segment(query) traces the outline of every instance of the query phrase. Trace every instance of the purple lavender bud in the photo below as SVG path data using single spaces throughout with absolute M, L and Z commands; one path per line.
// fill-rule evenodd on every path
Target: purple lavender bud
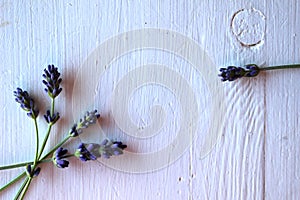
M 79 134 L 76 128 L 77 126 L 77 124 L 74 124 L 71 129 L 69 133 L 72 137 L 77 137 Z
M 32 177 L 30 178 L 37 177 L 38 176 L 41 170 L 41 168 L 40 167 L 36 168 L 33 172 L 31 166 L 32 165 L 28 165 L 27 164 L 26 169 L 27 176 Z
M 33 177 L 37 177 L 39 174 L 41 170 L 41 168 L 40 167 L 36 168 L 36 169 L 33 174 Z
M 128 147 L 126 146 L 128 145 L 126 145 L 119 141 L 116 141 L 112 143 L 118 146 L 117 147 L 123 150 Z
M 248 69 L 247 73 L 244 75 L 247 77 L 253 77 L 258 75 L 260 71 L 259 67 L 257 65 L 253 64 L 249 64 L 244 66 L 247 70 Z
M 31 165 L 27 165 L 26 167 L 26 171 L 27 175 L 29 175 L 30 176 L 32 171 L 31 170 Z

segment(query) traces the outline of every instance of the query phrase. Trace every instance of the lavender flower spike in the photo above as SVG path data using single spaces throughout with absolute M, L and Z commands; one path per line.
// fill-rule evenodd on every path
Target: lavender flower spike
M 75 137 L 79 135 L 83 132 L 83 129 L 87 128 L 91 125 L 96 123 L 98 118 L 101 116 L 98 113 L 97 115 L 97 110 L 95 110 L 91 112 L 87 112 L 83 118 L 81 119 L 80 119 L 79 123 L 74 124 L 69 133 L 72 137 Z
M 16 97 L 15 101 L 20 104 L 20 107 L 27 112 L 28 117 L 33 118 L 31 119 L 36 119 L 39 113 L 39 110 L 35 108 L 34 101 L 29 95 L 27 91 L 23 91 L 21 88 L 17 88 L 15 92 L 14 90 L 14 96 Z
M 229 66 L 226 68 L 221 68 L 220 71 L 221 73 L 218 75 L 220 76 L 222 81 L 233 81 L 239 78 L 246 77 L 254 77 L 258 75 L 260 71 L 259 67 L 257 65 L 253 64 L 247 64 L 249 65 L 245 65 L 243 69 L 242 67 Z
M 218 75 L 220 76 L 222 81 L 233 81 L 239 78 L 244 77 L 254 77 L 258 75 L 261 71 L 266 71 L 280 69 L 287 69 L 300 68 L 300 64 L 292 64 L 275 66 L 261 67 L 259 67 L 255 64 L 248 64 L 243 67 L 244 68 L 240 67 L 230 66 L 226 68 L 221 68 L 220 71 L 221 73 Z
M 53 65 L 48 65 L 48 69 L 44 69 L 44 73 L 42 76 L 46 79 L 42 81 L 44 83 L 46 87 L 45 90 L 51 98 L 54 98 L 58 96 L 62 90 L 62 88 L 60 88 L 60 84 L 62 80 L 62 79 L 58 77 L 60 77 L 60 73 L 58 72 L 58 68 L 57 68 Z

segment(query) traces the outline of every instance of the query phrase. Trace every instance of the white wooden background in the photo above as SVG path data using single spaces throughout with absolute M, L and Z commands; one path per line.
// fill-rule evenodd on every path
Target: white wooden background
M 47 65 L 52 63 L 59 67 L 63 78 L 63 91 L 57 102 L 57 109 L 63 117 L 50 138 L 48 149 L 63 138 L 64 134 L 80 115 L 73 116 L 70 104 L 74 94 L 79 95 L 78 91 L 73 91 L 77 73 L 89 54 L 109 38 L 128 31 L 146 28 L 165 29 L 179 33 L 193 40 L 205 50 L 215 65 L 206 66 L 212 73 L 199 75 L 181 58 L 169 56 L 167 52 L 155 49 L 134 51 L 115 60 L 102 77 L 93 77 L 93 71 L 89 72 L 91 77 L 99 80 L 100 88 L 96 93 L 96 103 L 87 108 L 98 107 L 100 112 L 104 117 L 102 123 L 104 131 L 109 132 L 108 137 L 121 139 L 129 145 L 128 152 L 125 156 L 125 163 L 135 163 L 129 152 L 152 153 L 170 144 L 180 125 L 181 114 L 179 102 L 172 93 L 159 84 L 149 84 L 137 90 L 128 104 L 119 105 L 128 107 L 132 121 L 140 126 L 150 123 L 149 108 L 158 103 L 166 110 L 166 121 L 155 138 L 139 138 L 123 132 L 111 122 L 110 107 L 111 93 L 121 76 L 126 75 L 133 67 L 153 63 L 163 64 L 175 70 L 192 85 L 196 97 L 204 108 L 210 106 L 210 101 L 218 96 L 211 95 L 205 86 L 205 76 L 217 75 L 219 67 L 230 64 L 237 65 L 252 63 L 271 65 L 294 63 L 300 63 L 300 5 L 298 0 L 246 1 L 132 1 L 75 1 L 12 1 L 0 0 L 0 70 L 1 90 L 0 105 L 1 113 L 0 140 L 1 147 L 0 165 L 32 160 L 34 153 L 34 128 L 25 114 L 14 101 L 12 91 L 19 86 L 31 92 L 41 107 L 41 113 L 50 106 L 47 97 L 43 92 L 41 72 Z M 299 99 L 300 69 L 264 73 L 251 80 L 246 79 L 224 84 L 226 113 L 213 113 L 212 117 L 221 114 L 226 124 L 221 130 L 221 138 L 213 150 L 203 160 L 200 156 L 199 143 L 203 142 L 202 134 L 208 130 L 204 123 L 213 123 L 214 119 L 200 112 L 200 119 L 206 122 L 200 124 L 196 134 L 200 135 L 178 160 L 161 169 L 143 173 L 126 172 L 114 169 L 99 162 L 82 163 L 72 158 L 70 168 L 62 170 L 51 165 L 42 165 L 42 171 L 38 178 L 33 181 L 25 199 L 201 199 L 300 199 L 300 129 L 299 115 L 300 109 Z M 0 172 L 0 185 L 5 184 L 23 169 Z M 0 194 L 0 199 L 12 199 L 21 182 Z M 95 87 L 95 83 L 86 81 L 82 87 Z M 66 145 L 73 149 L 80 141 L 76 140 Z M 47 129 L 41 117 L 39 121 L 41 131 Z M 163 162 L 158 155 L 157 162 Z M 172 77 L 165 77 L 171 81 Z

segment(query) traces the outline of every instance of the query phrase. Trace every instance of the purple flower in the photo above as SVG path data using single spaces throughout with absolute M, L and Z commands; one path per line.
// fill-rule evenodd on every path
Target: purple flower
M 33 172 L 31 166 L 32 165 L 27 165 L 26 168 L 26 172 L 28 176 L 33 177 L 37 177 L 39 174 L 41 170 L 40 166 L 39 168 L 38 166 Z
M 111 141 L 107 139 L 105 139 L 100 145 L 99 151 L 100 155 L 107 159 L 114 155 L 115 156 L 123 154 L 123 150 L 128 147 L 127 146 L 121 142 L 115 141 Z
M 27 115 L 31 118 L 36 119 L 39 113 L 39 110 L 35 108 L 34 101 L 29 95 L 27 91 L 23 91 L 21 88 L 17 88 L 15 92 L 14 90 L 14 96 L 16 97 L 15 101 L 20 104 L 20 107 L 27 112 Z
M 259 67 L 257 65 L 253 64 L 247 64 L 249 65 L 245 65 L 243 69 L 242 67 L 229 66 L 226 68 L 220 68 L 220 72 L 222 72 L 218 75 L 220 76 L 222 81 L 233 81 L 239 78 L 246 77 L 253 77 L 258 75 L 260 71 Z
M 60 168 L 64 168 L 68 167 L 69 163 L 70 162 L 65 159 L 63 159 L 64 157 L 68 152 L 68 150 L 61 147 L 59 147 L 54 154 L 52 158 L 53 159 L 53 163 L 58 167 Z
M 62 88 L 60 88 L 60 84 L 62 80 L 62 79 L 58 77 L 60 77 L 60 73 L 58 72 L 58 68 L 57 68 L 53 65 L 48 65 L 48 69 L 44 69 L 44 73 L 42 76 L 46 79 L 42 81 L 44 83 L 46 87 L 45 90 L 51 98 L 54 98 L 58 96 L 62 90 Z
M 50 110 L 47 110 L 46 114 L 44 116 L 45 119 L 48 124 L 54 124 L 58 121 L 60 117 L 58 111 L 57 114 L 53 114 L 51 117 L 51 113 Z
M 101 116 L 98 114 L 97 115 L 97 110 L 93 110 L 95 111 L 87 112 L 86 113 L 84 117 L 80 119 L 79 123 L 74 124 L 71 129 L 69 133 L 72 137 L 75 137 L 79 135 L 83 132 L 83 129 L 87 128 L 91 125 L 96 123 L 97 119 Z
M 249 64 L 244 66 L 246 67 L 244 68 L 248 69 L 247 73 L 244 75 L 247 77 L 253 77 L 258 75 L 260 71 L 259 67 L 257 65 L 253 64 Z
M 119 141 L 116 141 L 112 143 L 118 146 L 117 147 L 123 150 L 128 147 L 126 146 L 128 145 L 126 145 Z
M 85 146 L 83 143 L 81 143 L 75 152 L 75 154 L 74 155 L 82 161 L 85 162 L 89 160 L 95 160 L 98 158 L 90 152 Z

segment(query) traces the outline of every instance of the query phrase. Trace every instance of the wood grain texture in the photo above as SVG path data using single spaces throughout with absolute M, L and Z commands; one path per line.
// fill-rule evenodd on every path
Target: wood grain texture
M 299 167 L 299 107 L 299 88 L 295 85 L 299 85 L 299 70 L 290 70 L 288 71 L 273 72 L 266 75 L 267 80 L 266 85 L 268 90 L 266 93 L 266 144 L 266 173 L 266 197 L 270 199 L 299 199 L 299 182 L 300 184 L 298 165 Z M 273 22 L 268 29 L 269 37 L 276 41 L 280 40 L 280 38 L 285 38 L 283 42 L 277 42 L 269 43 L 267 48 L 274 53 L 269 56 L 268 64 L 273 65 L 280 63 L 299 63 L 300 58 L 299 37 L 299 2 L 294 2 L 294 4 L 286 5 L 281 5 L 275 4 L 271 6 L 268 12 L 272 13 L 276 10 L 279 10 L 273 19 Z M 287 31 L 277 31 L 277 27 L 284 29 Z
M 95 91 L 96 103 L 85 109 L 98 106 L 103 117 L 102 128 L 112 138 L 119 138 L 129 144 L 129 151 L 143 153 L 154 152 L 168 145 L 176 136 L 182 115 L 177 97 L 165 87 L 158 84 L 149 84 L 136 90 L 128 106 L 133 122 L 143 127 L 151 122 L 151 108 L 159 103 L 166 112 L 166 120 L 159 132 L 154 137 L 143 139 L 134 137 L 122 131 L 114 122 L 111 112 L 111 95 L 120 79 L 136 66 L 156 63 L 168 66 L 180 74 L 191 86 L 199 103 L 202 107 L 197 135 L 193 143 L 178 160 L 161 169 L 146 173 L 129 173 L 113 169 L 100 162 L 82 163 L 72 158 L 70 168 L 61 170 L 51 165 L 43 164 L 41 174 L 33 181 L 25 199 L 179 199 L 300 199 L 299 145 L 300 141 L 299 128 L 299 70 L 289 70 L 264 73 L 250 80 L 246 79 L 224 84 L 226 112 L 223 117 L 225 122 L 219 142 L 208 156 L 201 158 L 199 146 L 203 141 L 203 132 L 207 131 L 207 125 L 213 121 L 208 116 L 211 100 L 219 97 L 208 94 L 205 79 L 206 74 L 200 74 L 184 59 L 162 50 L 148 49 L 141 49 L 129 53 L 111 62 L 104 74 L 99 79 L 99 90 Z M 118 34 L 137 29 L 147 28 L 168 29 L 189 37 L 202 47 L 217 66 L 251 63 L 274 65 L 300 62 L 300 13 L 298 0 L 286 2 L 275 0 L 271 2 L 254 0 L 250 1 L 112 1 L 7 1 L 1 0 L 0 5 L 0 77 L 1 85 L 0 109 L 3 113 L 0 117 L 2 124 L 0 138 L 1 150 L 0 165 L 32 160 L 34 153 L 34 128 L 24 112 L 19 109 L 13 99 L 12 91 L 19 86 L 34 94 L 42 114 L 49 108 L 49 100 L 43 92 L 41 72 L 49 64 L 54 64 L 59 67 L 63 77 L 63 91 L 58 100 L 57 109 L 63 117 L 51 135 L 48 149 L 63 138 L 68 129 L 80 116 L 73 116 L 71 102 L 73 97 L 81 94 L 73 90 L 77 72 L 90 53 L 106 40 Z M 263 41 L 259 46 L 250 47 L 241 46 L 232 33 L 230 25 L 233 17 L 240 10 L 248 11 L 244 22 L 254 22 L 251 13 L 257 10 L 261 13 L 254 25 L 259 25 L 260 30 L 264 30 Z M 5 184 L 24 169 L 0 171 L 0 185 Z M 236 22 L 247 40 L 251 41 L 251 34 L 256 34 L 250 23 Z M 0 194 L 0 199 L 12 199 L 21 182 Z M 47 127 L 41 117 L 39 121 L 42 137 Z M 65 145 L 71 150 L 81 141 L 77 139 Z M 206 66 L 211 68 L 212 74 L 218 74 L 218 69 L 213 66 Z M 82 87 L 90 87 L 88 80 Z M 132 157 L 125 155 L 128 163 Z M 89 70 L 92 77 L 96 75 Z M 173 79 L 166 75 L 166 79 Z M 160 162 L 159 156 L 156 161 Z

